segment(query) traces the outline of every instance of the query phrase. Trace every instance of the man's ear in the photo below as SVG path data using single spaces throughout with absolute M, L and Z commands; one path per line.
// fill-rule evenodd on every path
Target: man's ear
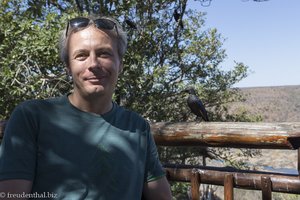
M 65 68 L 67 75 L 71 76 L 71 70 L 69 66 L 66 66 Z
M 123 70 L 123 61 L 121 61 L 119 67 L 119 75 Z

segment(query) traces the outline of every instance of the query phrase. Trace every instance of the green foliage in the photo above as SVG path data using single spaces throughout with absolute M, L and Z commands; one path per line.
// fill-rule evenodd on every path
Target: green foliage
M 227 115 L 227 120 L 233 121 L 238 120 L 240 122 L 261 122 L 263 119 L 264 118 L 260 115 L 253 115 L 249 114 L 247 109 L 243 107 L 242 107 L 238 109 L 234 112 L 234 114 Z
M 65 23 L 65 18 L 59 16 L 55 13 L 47 13 L 41 18 L 32 18 L 28 16 L 26 11 L 22 12 L 25 8 L 16 5 L 17 1 L 12 1 L 3 5 L 0 10 L 1 19 L 0 20 L 1 33 L 0 58 L 0 111 L 0 117 L 3 119 L 8 118 L 15 105 L 27 99 L 38 98 L 44 98 L 64 93 L 69 90 L 70 84 L 66 78 L 66 74 L 63 67 L 58 58 L 58 52 L 57 43 L 59 30 L 61 29 L 62 22 Z
M 172 190 L 173 198 L 175 200 L 184 200 L 189 199 L 188 194 L 187 196 L 190 187 L 190 183 L 178 182 L 171 182 L 171 186 L 173 191 Z
M 91 1 L 87 3 L 76 1 L 72 3 L 65 1 L 30 0 L 24 1 L 18 0 L 2 1 L 0 12 L 1 17 L 0 22 L 1 29 L 0 38 L 0 63 L 1 67 L 0 76 L 0 118 L 7 118 L 16 104 L 26 99 L 41 98 L 63 94 L 70 90 L 70 83 L 66 75 L 64 67 L 58 58 L 57 42 L 59 32 L 66 23 L 67 18 L 77 15 L 80 11 L 98 13 L 114 16 L 124 23 L 125 16 L 135 22 L 138 28 L 137 30 L 129 29 L 125 22 L 123 25 L 128 31 L 129 42 L 128 51 L 124 59 L 125 68 L 117 87 L 115 98 L 119 103 L 138 112 L 152 121 L 185 121 L 191 118 L 185 102 L 186 96 L 179 92 L 188 85 L 192 85 L 196 87 L 203 101 L 208 108 L 211 120 L 226 120 L 224 104 L 241 98 L 236 90 L 229 90 L 232 85 L 247 76 L 247 66 L 238 62 L 232 71 L 224 71 L 219 68 L 226 55 L 222 45 L 223 39 L 216 29 L 203 30 L 204 24 L 203 14 L 190 10 L 185 10 L 186 2 L 163 1 L 145 3 L 140 1 Z M 183 18 L 184 28 L 180 28 L 173 18 L 173 10 L 178 7 L 184 14 Z
M 274 200 L 299 200 L 299 196 L 300 198 L 299 194 L 289 194 L 279 193 L 273 192 L 272 195 Z
M 128 50 L 124 59 L 124 69 L 117 87 L 114 98 L 120 104 L 138 112 L 151 121 L 184 121 L 193 120 L 194 116 L 188 110 L 186 104 L 186 96 L 180 92 L 188 86 L 193 85 L 197 90 L 209 112 L 210 118 L 214 121 L 226 121 L 251 120 L 245 112 L 233 116 L 228 114 L 226 103 L 241 100 L 242 98 L 237 89 L 232 89 L 233 85 L 248 75 L 248 67 L 238 61 L 231 71 L 222 71 L 221 66 L 223 61 L 226 57 L 225 51 L 222 47 L 224 40 L 216 29 L 204 29 L 204 14 L 191 10 L 186 10 L 186 1 L 139 1 L 131 0 L 127 1 L 105 0 L 77 1 L 49 0 L 2 0 L 0 5 L 0 119 L 7 119 L 15 106 L 26 99 L 43 98 L 65 94 L 71 90 L 71 83 L 58 56 L 58 33 L 62 30 L 68 19 L 81 13 L 99 13 L 116 17 L 128 31 Z M 197 151 L 187 151 L 181 148 L 161 148 L 161 158 L 170 162 L 185 163 L 192 158 L 198 156 Z M 183 14 L 180 19 L 183 23 L 183 30 L 173 18 L 173 12 L 177 7 Z M 137 26 L 136 30 L 132 29 L 124 22 L 125 18 L 131 19 Z

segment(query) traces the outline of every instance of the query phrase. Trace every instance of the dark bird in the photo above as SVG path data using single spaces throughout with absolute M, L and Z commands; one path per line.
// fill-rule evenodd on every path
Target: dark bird
M 125 18 L 125 23 L 131 28 L 136 30 L 137 28 L 136 24 L 134 24 L 136 23 L 131 20 L 127 18 Z
M 176 22 L 178 22 L 180 18 L 180 12 L 179 14 L 178 9 L 175 9 L 173 15 L 174 18 Z
M 181 13 L 178 12 L 178 9 L 175 9 L 173 13 L 173 16 L 175 20 L 179 25 L 181 28 L 182 30 L 183 28 L 183 23 L 181 17 Z
M 187 100 L 187 103 L 192 113 L 196 115 L 198 119 L 199 116 L 200 117 L 205 121 L 209 121 L 208 117 L 207 112 L 201 100 L 197 97 L 196 92 L 194 88 L 189 88 L 183 91 L 184 92 L 188 92 L 189 94 L 189 96 Z

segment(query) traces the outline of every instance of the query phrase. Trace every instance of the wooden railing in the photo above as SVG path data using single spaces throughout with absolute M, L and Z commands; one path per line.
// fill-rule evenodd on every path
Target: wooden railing
M 195 146 L 245 148 L 266 149 L 288 149 L 298 151 L 297 161 L 298 163 L 298 174 L 290 174 L 248 170 L 240 170 L 232 168 L 222 167 L 211 167 L 183 165 L 165 165 L 167 176 L 169 181 L 184 182 L 190 182 L 191 186 L 192 199 L 198 200 L 200 195 L 199 188 L 201 184 L 207 184 L 224 186 L 224 200 L 232 200 L 234 197 L 233 188 L 247 189 L 252 190 L 262 190 L 262 200 L 272 200 L 272 192 L 278 192 L 296 194 L 300 194 L 300 123 L 219 123 L 212 122 L 208 123 L 156 123 L 151 125 L 152 132 L 154 136 L 157 145 L 168 146 Z
M 249 170 L 240 170 L 232 168 L 222 167 L 213 167 L 182 165 L 165 165 L 168 180 L 179 182 L 190 182 L 191 186 L 192 200 L 198 200 L 200 193 L 199 188 L 201 184 L 207 184 L 224 186 L 224 200 L 232 200 L 234 196 L 233 188 L 247 189 L 252 190 L 262 190 L 262 200 L 272 200 L 272 192 L 278 192 L 296 194 L 300 194 L 300 123 L 225 123 L 207 122 L 205 123 L 155 123 L 151 124 L 151 129 L 157 145 L 166 146 L 195 146 L 244 148 L 267 149 L 286 149 L 298 151 L 297 162 L 297 166 L 298 174 L 292 174 L 278 173 Z M 5 121 L 0 122 L 0 138 L 4 131 Z

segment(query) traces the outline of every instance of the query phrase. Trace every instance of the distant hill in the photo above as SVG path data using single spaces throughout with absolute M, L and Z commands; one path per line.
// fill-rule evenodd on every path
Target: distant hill
M 245 95 L 246 102 L 237 102 L 230 104 L 230 111 L 233 112 L 240 110 L 246 110 L 253 114 L 262 116 L 264 122 L 300 122 L 300 85 L 296 86 L 287 86 L 265 87 L 258 87 L 240 88 L 241 92 Z M 247 160 L 246 162 L 255 167 L 256 170 L 271 171 L 275 172 L 275 169 L 281 172 L 286 173 L 297 172 L 297 151 L 283 150 L 277 150 L 263 149 L 260 156 L 255 156 Z M 234 195 L 235 199 L 251 200 L 256 199 L 262 199 L 262 195 L 261 191 L 234 189 Z M 285 200 L 300 199 L 300 195 L 295 195 L 280 193 L 276 193 L 272 192 L 272 199 Z M 224 194 L 223 187 L 214 186 L 217 194 L 222 200 Z
M 286 86 L 264 87 L 258 87 L 240 88 L 242 93 L 245 95 L 246 101 L 244 102 L 237 102 L 232 105 L 231 109 L 233 112 L 237 109 L 247 109 L 250 113 L 262 116 L 264 122 L 300 122 L 300 85 L 296 86 Z

